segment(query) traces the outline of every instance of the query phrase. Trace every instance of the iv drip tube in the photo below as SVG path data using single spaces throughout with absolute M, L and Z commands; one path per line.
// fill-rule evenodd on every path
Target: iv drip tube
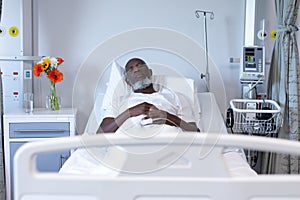
M 206 70 L 205 75 L 201 73 L 201 78 L 202 80 L 204 76 L 205 77 L 208 91 L 210 91 L 210 78 L 209 73 L 208 56 L 208 50 L 207 33 L 207 25 L 206 14 L 209 13 L 210 15 L 210 19 L 213 20 L 214 18 L 214 13 L 211 11 L 196 10 L 195 12 L 195 16 L 198 18 L 200 18 L 200 17 L 199 13 L 203 13 L 204 19 L 204 35 L 205 51 L 205 56 Z

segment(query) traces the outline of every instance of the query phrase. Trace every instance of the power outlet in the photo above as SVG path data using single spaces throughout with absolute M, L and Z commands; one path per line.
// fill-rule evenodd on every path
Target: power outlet
M 30 70 L 24 70 L 24 79 L 32 79 L 32 71 Z

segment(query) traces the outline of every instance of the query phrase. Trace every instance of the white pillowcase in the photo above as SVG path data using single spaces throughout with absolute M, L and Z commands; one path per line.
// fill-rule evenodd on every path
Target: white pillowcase
M 112 98 L 113 100 L 114 95 L 122 95 L 128 93 L 129 89 L 130 89 L 124 79 L 124 73 L 125 69 L 118 64 L 117 62 L 113 61 L 111 66 L 111 70 L 108 82 L 107 84 L 107 88 L 104 96 L 103 99 L 102 107 L 106 107 L 112 103 Z
M 104 111 L 103 108 L 109 107 L 115 95 L 120 96 L 126 95 L 131 89 L 125 81 L 124 77 L 124 73 L 125 69 L 114 60 L 111 65 L 111 69 L 106 91 L 104 95 L 100 95 L 98 96 L 94 105 L 94 108 L 89 118 L 85 132 L 90 134 L 96 132 L 103 118 Z M 197 98 L 196 91 L 193 79 L 186 78 L 182 77 L 178 77 L 162 75 L 153 75 L 153 83 L 161 85 L 172 90 L 177 94 L 181 101 L 182 109 L 184 109 L 193 106 L 192 110 L 195 111 L 195 116 L 198 121 L 200 112 L 200 107 L 199 102 Z

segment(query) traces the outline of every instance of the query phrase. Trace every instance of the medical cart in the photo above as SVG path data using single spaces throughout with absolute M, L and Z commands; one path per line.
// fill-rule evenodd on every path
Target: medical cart
M 230 107 L 228 110 L 226 122 L 228 128 L 230 128 L 232 133 L 237 134 L 243 134 L 260 136 L 277 137 L 279 130 L 282 125 L 281 111 L 280 107 L 276 102 L 272 100 L 260 99 L 232 99 L 230 102 Z M 252 167 L 255 163 L 255 157 L 251 151 L 247 151 L 247 156 L 248 162 Z

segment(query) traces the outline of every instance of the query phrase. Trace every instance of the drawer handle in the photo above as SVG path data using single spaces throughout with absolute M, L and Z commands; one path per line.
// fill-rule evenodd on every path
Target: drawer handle
M 22 130 L 24 129 L 20 129 L 18 130 L 14 130 L 14 132 L 15 132 L 30 133 L 28 132 L 32 133 L 43 132 L 64 132 L 67 130 L 61 129 L 47 129 L 49 130 L 45 129 L 35 129 L 29 130 L 31 129 L 26 129 Z

